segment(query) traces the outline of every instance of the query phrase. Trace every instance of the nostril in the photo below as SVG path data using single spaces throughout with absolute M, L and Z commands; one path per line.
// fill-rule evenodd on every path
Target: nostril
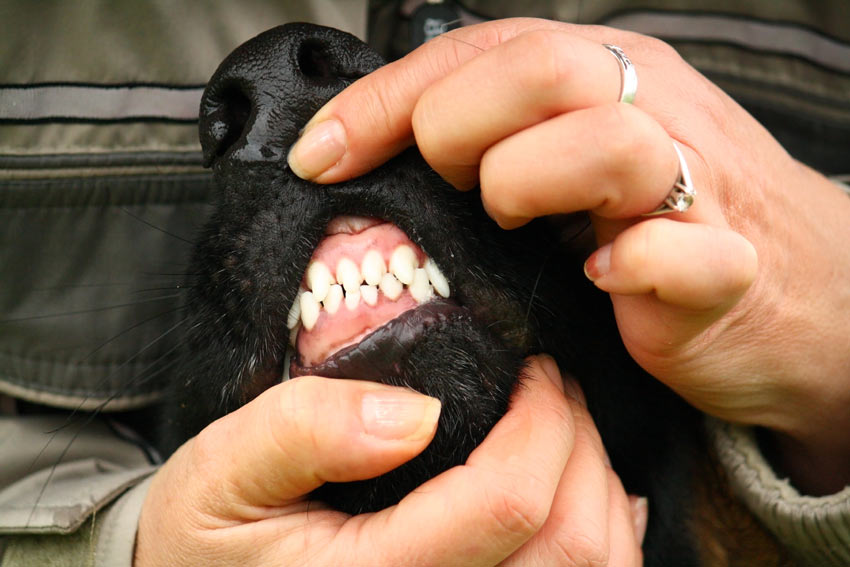
M 300 46 L 297 53 L 297 63 L 299 71 L 306 77 L 318 81 L 328 81 L 336 78 L 334 66 L 326 43 L 318 39 L 307 39 Z
M 213 119 L 209 124 L 209 133 L 215 142 L 214 152 L 216 157 L 221 157 L 242 137 L 249 122 L 252 110 L 252 105 L 250 100 L 239 85 L 232 84 L 223 87 L 218 93 L 215 109 L 209 115 Z
M 368 71 L 353 69 L 349 70 L 345 64 L 340 60 L 339 47 L 331 45 L 327 41 L 317 38 L 308 38 L 303 41 L 299 47 L 296 56 L 296 62 L 298 71 L 313 84 L 331 84 L 341 80 L 344 85 L 365 75 Z

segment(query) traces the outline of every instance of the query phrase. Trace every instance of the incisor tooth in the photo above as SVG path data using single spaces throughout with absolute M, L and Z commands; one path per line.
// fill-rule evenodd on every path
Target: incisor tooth
M 312 330 L 318 320 L 320 309 L 319 303 L 310 291 L 307 291 L 302 294 L 300 299 L 301 309 L 301 318 L 304 328 L 308 331 Z
M 349 310 L 353 310 L 357 308 L 360 302 L 361 296 L 359 288 L 355 288 L 357 289 L 350 291 L 346 290 L 345 301 L 346 308 Z
M 360 288 L 361 297 L 366 304 L 370 306 L 375 306 L 377 302 L 378 298 L 378 290 L 376 286 L 372 285 L 361 285 Z
M 411 295 L 418 303 L 423 303 L 432 298 L 433 290 L 428 280 L 428 276 L 423 268 L 417 268 L 414 272 L 414 276 L 412 284 L 408 288 Z
M 436 264 L 429 257 L 425 263 L 424 268 L 428 276 L 430 282 L 433 286 L 435 290 L 442 298 L 450 298 L 450 288 L 447 279 Z
M 347 294 L 358 289 L 362 281 L 362 277 L 359 269 L 355 263 L 349 258 L 343 258 L 338 262 L 336 273 L 336 279 L 344 288 Z
M 390 273 L 385 273 L 382 278 L 379 287 L 382 294 L 383 294 L 391 300 L 395 301 L 401 294 L 403 290 L 402 284 Z
M 343 300 L 344 296 L 342 286 L 338 284 L 330 285 L 330 288 L 328 294 L 323 303 L 324 309 L 331 315 L 335 314 L 338 310 Z
M 389 264 L 389 271 L 393 273 L 400 282 L 409 285 L 413 282 L 414 270 L 418 267 L 418 263 L 416 255 L 413 249 L 407 245 L 400 245 L 392 253 Z
M 301 303 L 300 305 L 301 295 L 304 292 L 299 292 L 295 299 L 291 308 L 288 314 L 287 321 L 287 328 L 292 329 L 296 326 L 299 320 L 301 313 Z
M 387 271 L 386 266 L 381 253 L 376 250 L 369 250 L 364 256 L 361 265 L 361 269 L 363 278 L 367 284 L 375 286 L 379 284 L 383 275 Z
M 331 284 L 335 283 L 332 275 L 328 267 L 323 262 L 317 261 L 312 261 L 308 267 L 306 277 L 307 286 L 312 292 L 317 301 L 323 301 L 327 295 Z

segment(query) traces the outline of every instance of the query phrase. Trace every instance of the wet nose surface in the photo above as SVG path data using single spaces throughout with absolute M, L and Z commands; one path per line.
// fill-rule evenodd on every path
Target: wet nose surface
M 280 26 L 267 31 L 236 49 L 219 67 L 211 79 L 202 98 L 199 125 L 205 165 L 216 166 L 224 163 L 271 162 L 285 160 L 288 149 L 297 138 L 300 129 L 324 103 L 354 81 L 383 65 L 383 59 L 367 45 L 349 33 L 310 24 L 299 23 Z

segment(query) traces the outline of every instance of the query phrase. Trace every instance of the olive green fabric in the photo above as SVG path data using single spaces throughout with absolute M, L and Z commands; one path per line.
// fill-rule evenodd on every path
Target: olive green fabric
M 133 562 L 135 534 L 141 509 L 151 478 L 149 477 L 130 490 L 109 506 L 90 516 L 76 531 L 66 535 L 42 534 L 0 538 L 0 567 L 130 567 Z
M 47 416 L 27 415 L 0 416 L 0 455 L 2 459 L 0 470 L 0 566 L 33 565 L 77 566 L 84 565 L 118 566 L 131 564 L 134 535 L 147 485 L 146 480 L 155 469 L 145 445 L 131 436 L 122 437 L 126 432 L 119 425 L 100 418 L 91 420 L 86 414 L 61 414 Z
M 239 44 L 267 28 L 291 21 L 319 21 L 364 36 L 366 16 L 365 2 L 232 2 L 174 3 L 167 0 L 140 3 L 90 0 L 71 3 L 4 2 L 0 7 L 0 21 L 4 22 L 4 49 L 0 51 L 0 267 L 0 393 L 56 407 L 118 411 L 147 405 L 157 398 L 169 376 L 180 340 L 183 302 L 190 245 L 208 213 L 211 185 L 210 176 L 201 166 L 196 115 L 202 87 L 224 57 Z M 182 99 L 179 112 L 159 116 L 126 114 L 128 105 L 143 103 L 148 112 L 166 104 L 172 94 Z M 114 103 L 115 120 L 103 119 L 103 101 Z M 196 99 L 187 117 L 186 95 Z

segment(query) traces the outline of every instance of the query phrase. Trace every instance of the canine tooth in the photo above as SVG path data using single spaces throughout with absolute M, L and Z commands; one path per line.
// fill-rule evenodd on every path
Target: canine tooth
M 308 267 L 306 281 L 314 296 L 317 301 L 323 301 L 327 295 L 331 284 L 335 283 L 333 276 L 325 263 L 318 261 L 312 261 Z
M 447 280 L 445 276 L 436 264 L 430 258 L 425 261 L 424 268 L 428 276 L 430 282 L 433 286 L 435 291 L 443 298 L 450 298 L 450 288 Z
M 306 291 L 301 296 L 300 305 L 301 303 L 301 319 L 304 327 L 308 332 L 314 327 L 318 319 L 320 311 L 320 304 L 315 298 L 312 292 Z
M 418 267 L 418 263 L 416 255 L 413 249 L 407 245 L 400 245 L 392 253 L 389 264 L 389 271 L 392 272 L 401 283 L 409 285 L 413 282 L 414 270 Z
M 295 299 L 287 317 L 287 328 L 292 329 L 296 326 L 299 320 L 301 313 L 301 296 L 304 292 L 299 292 Z
M 376 250 L 370 250 L 365 254 L 361 264 L 361 269 L 363 278 L 368 285 L 377 286 L 380 282 L 383 275 L 387 270 L 381 253 Z
M 382 277 L 379 287 L 381 292 L 391 300 L 395 301 L 401 294 L 403 290 L 403 285 L 390 273 L 385 273 Z
M 355 263 L 349 258 L 342 258 L 337 265 L 336 277 L 337 281 L 342 284 L 347 294 L 358 289 L 362 281 L 362 277 L 359 269 Z
M 361 297 L 360 289 L 355 287 L 355 290 L 350 291 L 346 290 L 345 301 L 346 308 L 349 310 L 353 310 L 357 308 L 359 304 Z
M 344 296 L 342 286 L 338 284 L 334 284 L 330 286 L 328 294 L 323 303 L 324 309 L 331 315 L 335 314 L 338 310 L 343 300 Z
M 290 330 L 289 338 L 290 344 L 293 348 L 296 347 L 296 340 L 298 332 L 300 329 L 300 327 L 296 327 Z
M 414 273 L 413 283 L 408 288 L 411 295 L 418 303 L 423 303 L 431 299 L 433 293 L 433 289 L 428 280 L 428 276 L 424 268 L 417 268 Z
M 364 302 L 370 306 L 375 306 L 377 302 L 378 296 L 378 290 L 376 286 L 372 285 L 360 285 L 360 293 Z

